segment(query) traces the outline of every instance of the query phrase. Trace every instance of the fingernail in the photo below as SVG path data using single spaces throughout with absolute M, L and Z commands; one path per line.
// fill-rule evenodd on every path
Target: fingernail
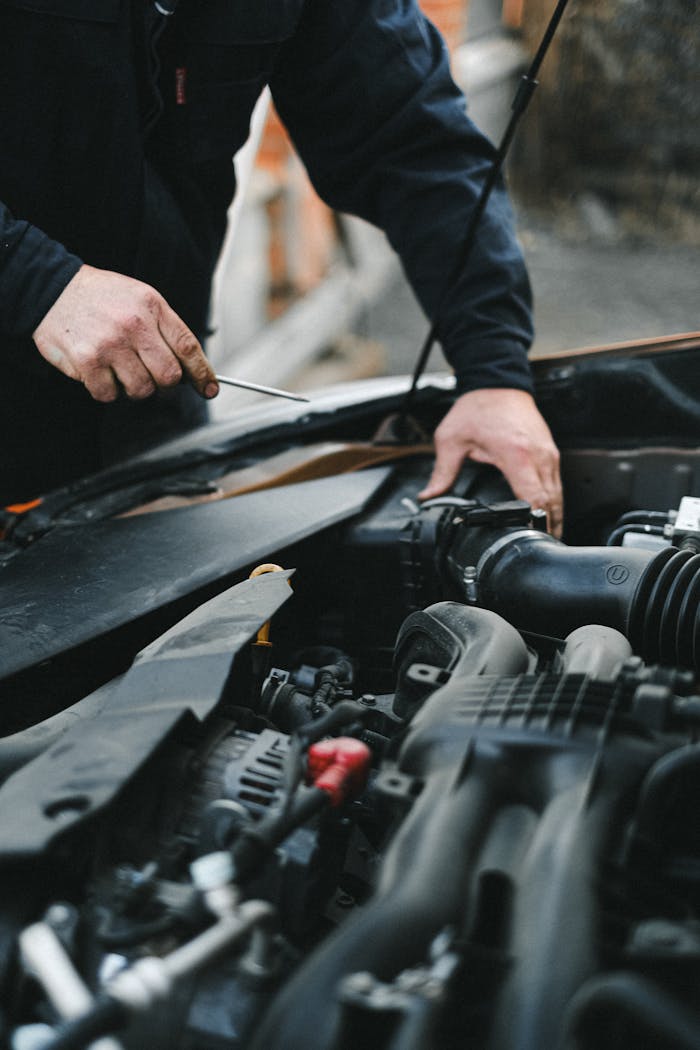
M 217 396 L 219 392 L 219 385 L 214 382 L 209 382 L 205 388 L 204 392 L 206 399 L 211 399 Z

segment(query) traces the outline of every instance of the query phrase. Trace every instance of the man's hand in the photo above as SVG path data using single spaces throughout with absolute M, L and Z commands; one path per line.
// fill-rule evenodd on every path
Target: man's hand
M 83 383 L 94 399 L 103 402 L 114 401 L 121 386 L 130 398 L 146 399 L 159 388 L 172 387 L 179 383 L 184 373 L 203 397 L 212 398 L 219 392 L 215 376 L 197 339 L 157 291 L 148 285 L 120 274 L 83 265 L 44 317 L 33 334 L 35 344 L 44 358 L 67 376 Z
M 529 502 L 533 508 L 546 509 L 550 531 L 557 537 L 561 535 L 563 512 L 563 501 L 559 467 L 559 454 L 547 425 L 539 412 L 531 395 L 521 390 L 490 388 L 471 391 L 461 396 L 446 415 L 435 432 L 436 461 L 430 481 L 418 497 L 423 500 L 445 493 L 455 481 L 463 461 L 468 458 L 480 463 L 492 464 L 502 472 L 516 496 Z

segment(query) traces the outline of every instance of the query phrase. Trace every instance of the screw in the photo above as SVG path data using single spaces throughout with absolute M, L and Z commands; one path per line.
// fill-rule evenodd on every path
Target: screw
M 477 568 L 473 565 L 469 565 L 464 568 L 462 578 L 466 593 L 466 598 L 468 602 L 475 603 L 477 599 Z

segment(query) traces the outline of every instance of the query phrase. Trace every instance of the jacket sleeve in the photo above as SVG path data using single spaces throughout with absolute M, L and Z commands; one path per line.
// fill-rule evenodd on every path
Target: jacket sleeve
M 335 209 L 359 215 L 385 230 L 427 315 L 433 318 L 449 274 L 460 251 L 468 221 L 495 150 L 467 117 L 465 100 L 451 79 L 446 48 L 438 33 L 412 0 L 308 0 L 295 37 L 284 47 L 271 82 L 275 102 L 320 195 Z M 492 194 L 469 264 L 450 291 L 440 312 L 438 334 L 446 355 L 454 370 L 460 392 L 485 387 L 532 389 L 527 353 L 532 336 L 530 287 L 505 188 L 501 182 Z
M 60 244 L 26 221 L 14 218 L 6 207 L 0 201 L 0 335 L 29 337 L 83 263 L 69 252 Z

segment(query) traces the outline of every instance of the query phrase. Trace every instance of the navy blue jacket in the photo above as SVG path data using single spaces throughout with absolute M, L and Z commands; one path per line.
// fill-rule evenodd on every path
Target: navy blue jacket
M 466 117 L 464 100 L 450 78 L 445 45 L 412 0 L 182 0 L 159 40 L 156 69 L 148 43 L 152 17 L 143 0 L 0 0 L 0 341 L 26 353 L 29 336 L 82 262 L 131 274 L 155 285 L 196 332 L 204 331 L 210 281 L 224 234 L 226 211 L 236 187 L 231 158 L 247 137 L 251 110 L 266 83 L 317 190 L 331 207 L 361 216 L 385 230 L 428 316 L 433 314 L 494 150 Z M 530 292 L 505 191 L 500 186 L 490 202 L 469 267 L 452 292 L 440 322 L 440 339 L 463 390 L 487 386 L 531 388 L 526 355 L 531 337 Z

